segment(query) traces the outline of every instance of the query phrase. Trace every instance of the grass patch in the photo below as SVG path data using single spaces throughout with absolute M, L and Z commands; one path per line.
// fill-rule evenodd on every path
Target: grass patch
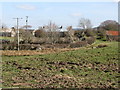
M 9 41 L 14 41 L 14 37 L 0 37 L 0 39 L 11 40 Z

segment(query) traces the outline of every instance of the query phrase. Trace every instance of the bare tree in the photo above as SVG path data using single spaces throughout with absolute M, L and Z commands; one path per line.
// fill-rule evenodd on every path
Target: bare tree
M 91 29 L 92 27 L 91 21 L 89 19 L 81 18 L 79 22 L 79 26 L 83 28 L 84 30 L 87 29 Z
M 79 22 L 79 26 L 82 27 L 84 31 L 82 33 L 82 37 L 80 38 L 82 41 L 86 39 L 87 37 L 87 35 L 85 34 L 88 34 L 84 32 L 89 32 L 91 31 L 92 27 L 91 21 L 90 20 L 85 18 L 81 18 Z M 89 30 L 90 30 L 90 31 L 89 31 Z
M 67 27 L 68 32 L 71 42 L 74 42 L 74 31 L 72 30 L 72 26 L 68 26 L 70 27 Z
M 48 24 L 46 32 L 47 32 L 47 37 L 49 38 L 49 42 L 52 42 L 50 43 L 55 44 L 59 39 L 59 35 L 58 26 L 54 23 L 52 23 L 51 20 Z

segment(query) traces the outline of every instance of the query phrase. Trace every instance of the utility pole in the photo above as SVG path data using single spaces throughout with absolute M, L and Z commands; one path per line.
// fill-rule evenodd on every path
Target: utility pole
M 17 20 L 17 30 L 18 42 L 18 48 L 17 48 L 19 52 L 19 19 L 23 19 L 21 18 L 12 18 Z
M 27 31 L 28 21 L 28 16 L 26 16 L 26 29 Z

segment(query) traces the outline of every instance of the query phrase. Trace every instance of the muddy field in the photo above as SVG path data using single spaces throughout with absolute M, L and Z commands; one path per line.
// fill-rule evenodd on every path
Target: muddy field
M 118 54 L 118 43 L 116 42 L 107 42 L 105 43 L 109 46 L 105 47 L 100 45 L 100 47 L 98 48 L 88 47 L 72 49 L 58 49 L 54 50 L 54 49 L 49 50 L 37 51 L 3 51 L 2 54 L 2 67 L 3 65 L 2 72 L 3 78 L 2 85 L 3 83 L 3 88 L 93 88 L 91 89 L 96 88 L 109 89 L 107 90 L 113 89 L 111 90 L 117 89 L 120 82 L 119 79 L 119 74 L 118 59 L 119 61 Z

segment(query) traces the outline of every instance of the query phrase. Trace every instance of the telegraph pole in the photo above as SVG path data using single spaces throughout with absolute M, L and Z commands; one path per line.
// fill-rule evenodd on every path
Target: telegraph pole
M 28 21 L 28 16 L 26 16 L 26 29 L 27 31 Z
M 19 19 L 23 19 L 21 18 L 12 18 L 17 20 L 17 30 L 18 42 L 18 48 L 17 48 L 19 52 Z

